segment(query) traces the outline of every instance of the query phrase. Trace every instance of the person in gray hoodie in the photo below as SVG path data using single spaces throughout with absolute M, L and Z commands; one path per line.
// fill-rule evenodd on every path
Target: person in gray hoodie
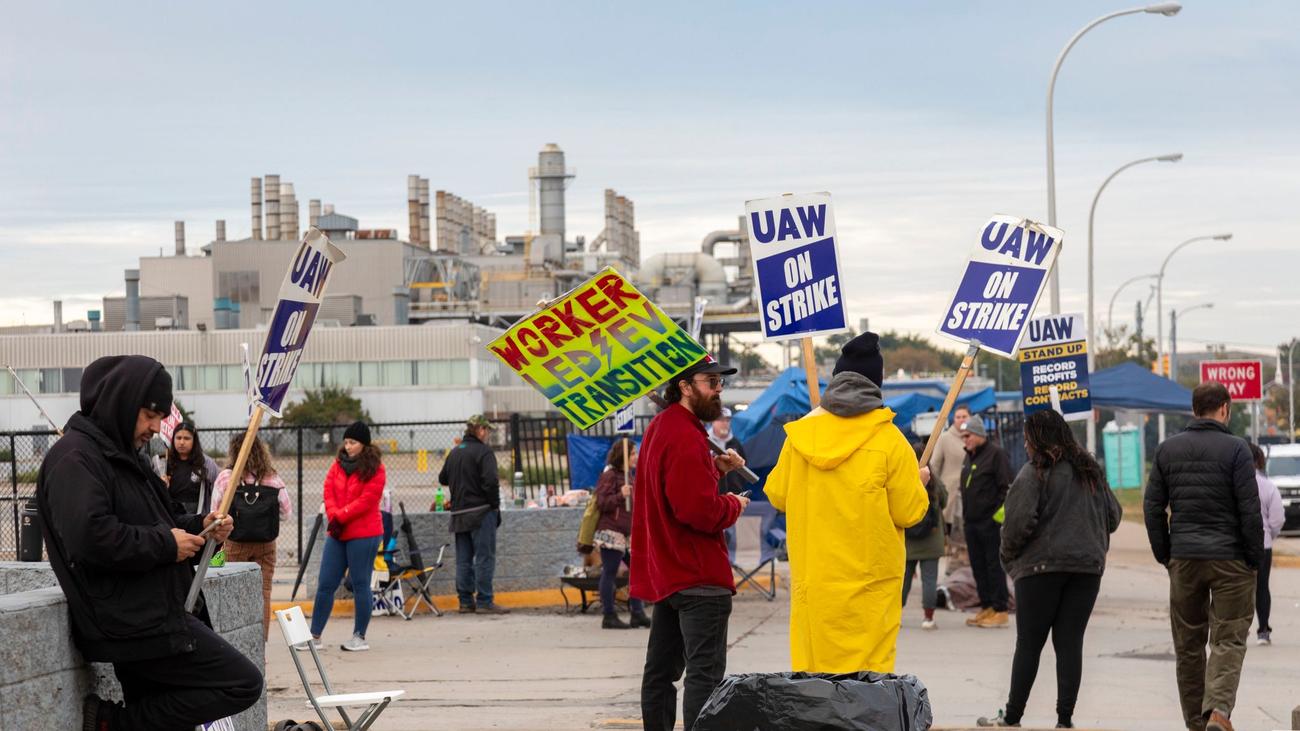
M 1032 413 L 1025 420 L 1025 442 L 1030 461 L 1023 466 L 1007 494 L 999 557 L 1014 582 L 1017 613 L 1017 635 L 1007 707 L 996 718 L 978 718 L 978 726 L 1018 726 L 1039 668 L 1040 655 L 1050 633 L 1057 662 L 1057 728 L 1072 728 L 1072 717 L 1081 681 L 1084 633 L 1099 590 L 1111 533 L 1117 529 L 1123 512 L 1097 462 L 1078 443 L 1061 414 L 1049 409 Z

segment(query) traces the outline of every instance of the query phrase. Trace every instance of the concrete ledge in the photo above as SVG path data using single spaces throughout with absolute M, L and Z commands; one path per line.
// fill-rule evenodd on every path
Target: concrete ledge
M 91 692 L 119 701 L 122 693 L 110 664 L 87 663 L 74 646 L 66 600 L 49 565 L 42 563 L 0 563 L 0 638 L 5 638 L 0 654 L 0 729 L 72 729 L 81 727 L 83 697 Z M 248 562 L 209 570 L 203 587 L 215 629 L 261 669 L 265 670 L 262 619 L 260 568 Z M 265 691 L 262 701 L 233 719 L 241 731 L 260 731 L 267 726 Z

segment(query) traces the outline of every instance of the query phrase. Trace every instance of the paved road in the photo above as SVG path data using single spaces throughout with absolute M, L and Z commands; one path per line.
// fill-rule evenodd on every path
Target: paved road
M 337 648 L 350 632 L 351 618 L 338 617 L 326 631 L 326 664 L 338 691 L 403 688 L 408 694 L 383 715 L 377 729 L 476 731 L 482 729 L 542 730 L 617 727 L 615 719 L 639 717 L 638 688 L 647 632 L 601 631 L 598 617 L 562 616 L 554 610 L 531 610 L 504 617 L 421 616 L 408 623 L 396 618 L 375 618 L 369 633 L 371 652 L 351 655 Z M 1115 540 L 1100 599 L 1088 633 L 1084 684 L 1076 715 L 1077 726 L 1130 731 L 1163 731 L 1180 728 L 1166 605 L 1167 581 L 1164 571 L 1150 559 L 1140 525 L 1126 522 Z M 1005 700 L 1015 630 L 977 630 L 963 626 L 964 614 L 940 612 L 938 632 L 920 631 L 920 609 L 913 604 L 906 610 L 899 640 L 899 671 L 914 673 L 928 685 L 938 726 L 961 727 L 999 708 Z M 1275 645 L 1249 648 L 1234 720 L 1241 729 L 1286 729 L 1300 692 L 1300 568 L 1278 568 L 1273 573 Z M 772 604 L 751 593 L 737 598 L 731 626 L 729 669 L 735 672 L 781 671 L 788 668 L 788 594 L 783 590 Z M 274 630 L 267 658 L 272 719 L 305 718 L 302 690 L 287 650 Z M 1025 722 L 1054 726 L 1054 659 L 1049 645 Z

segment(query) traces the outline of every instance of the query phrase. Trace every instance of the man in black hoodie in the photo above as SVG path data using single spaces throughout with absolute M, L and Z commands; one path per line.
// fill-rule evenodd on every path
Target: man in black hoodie
M 93 695 L 87 698 L 84 729 L 96 731 L 123 729 L 194 729 L 196 725 L 233 715 L 256 703 L 262 692 L 262 677 L 256 666 L 221 638 L 203 620 L 184 611 L 184 602 L 194 575 L 194 560 L 205 542 L 195 534 L 219 519 L 215 513 L 203 515 L 174 514 L 166 488 L 139 451 L 157 432 L 172 403 L 171 377 L 159 362 L 143 356 L 115 356 L 98 359 L 84 370 L 80 391 L 80 411 L 74 414 L 40 466 L 36 493 L 50 563 L 67 598 L 74 641 L 86 660 L 112 663 L 125 697 L 125 705 L 108 703 Z M 229 535 L 234 523 L 225 517 L 211 534 L 220 541 Z
M 1248 444 L 1227 430 L 1231 406 L 1229 393 L 1222 384 L 1207 381 L 1194 389 L 1192 402 L 1194 417 L 1184 431 L 1167 439 L 1156 450 L 1144 498 L 1145 523 L 1155 560 L 1168 568 L 1170 583 L 1170 613 L 1176 660 L 1176 676 L 1185 723 L 1190 730 L 1233 731 L 1229 719 L 1234 705 L 1254 609 L 1256 570 L 1263 555 L 1263 524 L 1253 460 Z
M 1000 561 L 1001 525 L 994 517 L 1004 502 L 1014 476 L 1006 452 L 989 440 L 981 417 L 973 414 L 958 430 L 967 453 L 963 464 L 960 490 L 965 533 L 971 566 L 981 604 L 980 613 L 967 620 L 967 625 L 985 628 L 999 628 L 1008 626 L 1009 595 L 1005 574 Z

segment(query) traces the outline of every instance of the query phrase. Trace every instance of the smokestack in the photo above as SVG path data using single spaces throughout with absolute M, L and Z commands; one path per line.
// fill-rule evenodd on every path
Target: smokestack
M 260 177 L 253 177 L 251 180 L 251 204 L 252 218 L 251 239 L 256 240 L 263 240 L 262 219 L 262 181 Z
M 64 331 L 63 325 L 62 306 L 62 302 L 56 299 L 53 303 L 53 333 L 60 333 Z
M 421 228 L 422 222 L 419 201 L 419 187 L 420 179 L 418 175 L 408 175 L 407 182 L 407 192 L 409 240 L 412 244 L 420 244 L 422 237 Z
M 430 197 L 429 184 L 429 180 L 425 178 L 420 178 L 418 187 L 420 211 L 420 225 L 421 239 L 420 243 L 426 248 L 430 248 L 431 244 Z
M 185 225 L 184 221 L 175 221 L 175 256 L 182 257 L 186 255 L 185 240 Z
M 266 240 L 279 240 L 281 236 L 280 215 L 280 182 L 279 175 L 265 175 L 265 200 Z
M 220 242 L 224 242 L 226 239 L 226 224 L 225 220 L 217 220 L 215 223 L 215 241 Z
M 293 185 L 292 183 L 284 183 L 280 185 L 281 209 L 281 231 L 283 240 L 298 240 L 299 209 Z
M 311 199 L 309 202 L 309 226 L 317 229 L 321 212 L 321 201 L 318 199 Z
M 125 273 L 125 318 L 124 331 L 140 331 L 140 311 L 139 288 L 140 273 L 138 269 L 127 269 Z

